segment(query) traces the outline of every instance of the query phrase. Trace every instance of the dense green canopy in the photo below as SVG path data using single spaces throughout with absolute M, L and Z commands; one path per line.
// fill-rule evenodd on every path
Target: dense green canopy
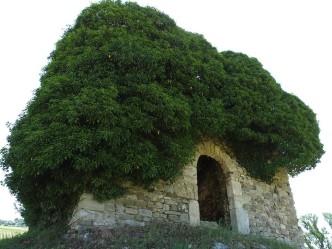
M 23 113 L 11 129 L 7 147 L 2 150 L 2 168 L 11 170 L 6 179 L 6 183 L 24 206 L 23 215 L 28 225 L 33 227 L 39 222 L 58 222 L 67 217 L 82 191 L 92 192 L 98 199 L 106 199 L 124 193 L 119 184 L 123 179 L 147 186 L 157 179 L 171 180 L 180 173 L 183 166 L 191 160 L 197 143 L 203 139 L 212 138 L 227 145 L 240 163 L 252 176 L 269 181 L 280 168 L 284 167 L 293 175 L 314 167 L 323 153 L 322 145 L 319 140 L 319 128 L 313 111 L 296 97 L 283 91 L 273 78 L 258 61 L 243 54 L 228 51 L 220 53 L 200 35 L 187 32 L 180 28 L 166 15 L 150 7 L 143 8 L 134 3 L 121 3 L 107 0 L 90 6 L 81 13 L 72 27 L 67 30 L 52 53 L 41 77 L 41 85 Z

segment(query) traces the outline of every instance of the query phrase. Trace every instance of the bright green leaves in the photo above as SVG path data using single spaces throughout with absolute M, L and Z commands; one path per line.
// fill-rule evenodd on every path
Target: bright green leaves
M 121 3 L 107 0 L 83 10 L 73 26 L 67 30 L 53 52 L 41 78 L 41 85 L 23 114 L 12 128 L 8 141 L 9 147 L 1 150 L 3 169 L 13 169 L 7 176 L 6 183 L 25 208 L 23 215 L 28 225 L 34 227 L 39 221 L 52 223 L 65 221 L 81 192 L 90 192 L 101 200 L 117 196 L 125 192 L 120 183 L 126 180 L 146 186 L 159 179 L 173 180 L 193 157 L 196 144 L 205 138 L 212 138 L 228 146 L 241 164 L 254 176 L 269 181 L 281 167 L 286 167 L 292 175 L 314 167 L 323 153 L 319 138 L 319 130 L 314 113 L 297 98 L 284 92 L 258 61 L 245 55 L 228 51 L 220 53 L 200 35 L 189 33 L 177 27 L 171 18 L 151 8 L 143 8 L 134 3 Z

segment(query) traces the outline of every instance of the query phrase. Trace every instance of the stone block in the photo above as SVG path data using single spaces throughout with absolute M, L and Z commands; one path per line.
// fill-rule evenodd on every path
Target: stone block
M 158 195 L 151 195 L 150 199 L 153 203 L 154 202 L 158 201 L 159 197 Z
M 165 204 L 163 204 L 163 209 L 162 207 L 163 211 L 169 211 L 170 208 L 169 205 Z
M 155 206 L 156 205 L 152 202 L 148 202 L 147 205 L 148 208 L 154 208 Z
M 106 203 L 105 206 L 105 211 L 110 212 L 115 212 L 116 208 L 115 204 Z
M 199 206 L 198 201 L 194 200 L 190 200 L 192 201 L 189 201 L 189 215 L 190 225 L 194 225 L 193 226 L 201 224 L 200 223 L 200 217 Z
M 184 177 L 185 176 L 188 176 L 194 178 L 198 179 L 197 178 L 197 171 L 196 167 L 186 167 L 183 172 Z
M 174 205 L 170 205 L 170 211 L 178 211 L 178 207 Z
M 80 198 L 80 200 L 86 199 L 93 200 L 93 195 L 88 193 L 83 193 Z
M 77 223 L 82 226 L 89 226 L 87 227 L 92 226 L 93 226 L 93 220 L 91 219 L 87 220 L 81 220 L 78 222 Z
M 133 227 L 140 227 L 145 226 L 145 222 L 137 221 L 129 219 L 130 220 L 123 220 L 119 222 L 121 225 Z
M 179 204 L 177 208 L 178 211 L 183 213 L 187 213 L 189 208 L 188 209 L 188 204 Z
M 113 227 L 115 227 L 117 223 L 116 222 L 114 219 L 104 219 L 102 220 L 97 220 L 93 222 L 93 226 L 106 226 L 110 228 Z
M 151 210 L 145 209 L 139 209 L 138 212 L 138 214 L 144 217 L 152 217 L 152 213 L 153 214 Z
M 123 205 L 125 201 L 125 199 L 123 198 L 119 198 L 115 200 L 115 204 L 118 205 Z
M 143 221 L 143 217 L 141 215 L 137 215 L 136 217 L 135 215 L 135 220 L 138 221 Z
M 129 214 L 133 214 L 134 215 L 138 214 L 138 210 L 135 208 L 126 208 L 125 211 L 125 213 Z
M 285 237 L 284 240 L 285 243 L 290 244 L 291 244 L 292 241 L 291 240 L 289 237 Z
M 160 181 L 154 185 L 154 189 L 158 191 L 163 192 L 165 185 L 165 183 L 161 181 Z
M 116 212 L 117 212 L 121 213 L 124 212 L 125 208 L 123 205 L 116 205 Z
M 120 220 L 133 220 L 134 219 L 134 215 L 123 213 L 125 214 L 119 214 L 118 216 Z
M 174 190 L 176 195 L 179 197 L 181 197 L 191 199 L 195 199 L 195 194 L 197 194 L 197 192 L 195 188 L 195 185 L 197 188 L 197 185 L 192 183 L 186 182 L 177 182 L 179 183 L 175 184 Z
M 158 212 L 154 212 L 153 215 L 154 218 L 156 218 L 160 217 L 160 213 Z
M 161 212 L 160 216 L 161 218 L 166 219 L 167 217 L 167 215 L 166 214 L 162 214 Z
M 84 218 L 84 217 L 88 217 L 89 216 L 89 212 L 88 211 L 83 209 L 78 209 L 80 210 L 75 210 L 72 217 L 72 221 L 73 221 Z
M 157 202 L 156 204 L 155 202 L 155 207 L 158 209 L 163 209 L 163 204 L 159 202 Z
M 196 183 L 195 185 L 193 185 L 194 200 L 198 200 L 198 187 Z
M 170 184 L 166 185 L 164 188 L 164 191 L 169 194 L 174 194 L 174 186 L 172 185 L 168 185 Z
M 183 181 L 189 184 L 197 185 L 197 175 L 196 177 L 186 176 L 185 176 Z
M 113 199 L 106 201 L 105 204 L 116 204 L 116 200 L 114 199 Z
M 131 207 L 135 206 L 135 200 L 130 199 L 126 199 L 123 204 L 123 205 L 127 207 Z
M 232 209 L 239 209 L 243 208 L 243 206 L 242 202 L 240 198 L 233 198 L 233 201 L 229 203 L 229 208 Z
M 242 208 L 238 208 L 240 209 L 234 209 L 230 210 L 230 214 L 231 222 L 232 229 L 242 234 L 249 234 L 250 232 L 249 221 L 249 217 L 247 211 L 246 211 Z M 264 227 L 266 227 L 265 225 Z
M 189 223 L 189 215 L 187 214 L 181 214 L 180 217 L 180 221 L 185 223 Z
M 104 213 L 99 211 L 88 211 L 89 215 L 86 217 L 89 217 L 93 219 L 94 220 L 102 220 L 104 217 Z
M 135 195 L 128 195 L 124 197 L 126 198 L 124 199 L 129 200 L 137 200 L 137 196 Z
M 176 200 L 170 199 L 165 199 L 165 204 L 172 205 L 178 205 L 178 202 L 174 201 Z
M 146 203 L 150 201 L 150 198 L 148 194 L 141 194 L 137 195 L 138 200 L 144 201 Z
M 147 207 L 147 203 L 148 204 L 146 201 L 140 200 L 136 200 L 134 205 L 136 205 L 134 206 L 140 208 L 143 207 Z
M 89 199 L 84 199 L 79 202 L 77 209 L 82 209 L 94 211 L 104 211 L 105 209 L 105 204 L 97 202 L 97 201 Z
M 143 221 L 148 222 L 149 222 L 153 219 L 150 217 L 143 217 Z
M 182 213 L 174 211 L 166 211 L 163 213 L 170 215 L 181 215 Z
M 251 205 L 247 204 L 244 204 L 243 207 L 245 210 L 250 211 L 251 211 Z
M 173 215 L 171 214 L 167 216 L 168 220 L 174 222 L 180 222 L 180 216 L 176 215 Z
M 280 227 L 282 230 L 286 230 L 287 229 L 285 225 L 284 224 L 280 224 Z
M 233 180 L 232 180 L 228 182 L 227 191 L 228 197 L 238 196 L 242 196 L 242 190 L 241 183 Z

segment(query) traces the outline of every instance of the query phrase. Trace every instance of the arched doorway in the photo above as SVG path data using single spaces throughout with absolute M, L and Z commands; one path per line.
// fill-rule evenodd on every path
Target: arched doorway
M 221 166 L 216 160 L 206 155 L 203 155 L 199 157 L 197 164 L 197 175 L 198 193 L 198 197 L 200 216 L 201 221 L 212 221 L 217 222 L 222 225 L 228 226 L 230 225 L 230 221 L 229 202 L 227 194 L 226 178 Z

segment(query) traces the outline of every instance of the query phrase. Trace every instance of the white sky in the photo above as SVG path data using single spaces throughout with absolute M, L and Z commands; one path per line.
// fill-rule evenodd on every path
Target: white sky
M 287 92 L 295 94 L 314 110 L 320 123 L 322 143 L 326 152 L 317 168 L 290 180 L 298 214 L 332 212 L 331 192 L 332 188 L 332 153 L 331 134 L 332 120 L 329 108 L 332 104 L 329 85 L 332 81 L 331 59 L 332 55 L 332 37 L 331 33 L 332 17 L 332 6 L 329 0 L 274 0 L 203 0 L 138 0 L 138 4 L 153 6 L 169 15 L 181 27 L 189 31 L 202 34 L 214 46 L 220 51 L 227 50 L 242 52 L 258 59 Z M 16 0 L 16 1 L 0 1 L 0 147 L 5 146 L 8 133 L 6 122 L 14 122 L 32 96 L 32 91 L 39 86 L 39 74 L 47 62 L 47 57 L 54 48 L 55 42 L 60 39 L 67 25 L 72 24 L 81 10 L 89 5 L 91 1 L 85 0 Z M 0 187 L 0 219 L 12 219 L 20 216 L 13 207 L 14 199 L 5 187 Z M 0 171 L 0 181 L 5 173 Z

